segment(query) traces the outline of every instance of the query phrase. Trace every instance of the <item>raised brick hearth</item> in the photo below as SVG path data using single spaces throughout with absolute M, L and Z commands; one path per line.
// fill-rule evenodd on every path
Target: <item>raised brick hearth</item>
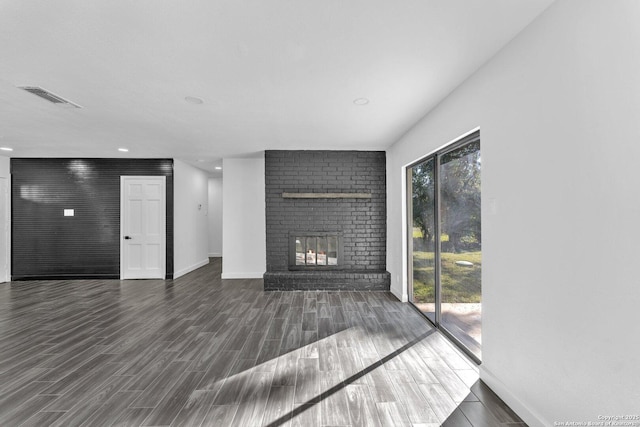
M 322 272 L 289 271 L 283 272 L 264 273 L 265 290 L 374 290 L 389 290 L 390 275 L 387 271 L 378 273 L 362 271 L 361 272 L 353 271 L 348 272 L 332 271 Z
M 386 161 L 384 152 L 358 151 L 267 151 L 265 155 L 267 271 L 264 275 L 264 290 L 389 290 L 390 277 L 386 269 Z M 340 235 L 340 260 L 338 265 L 313 265 L 311 269 L 306 266 L 292 265 L 296 258 L 295 236 L 309 236 L 315 234 Z M 316 253 L 309 253 L 309 246 L 298 246 L 298 251 L 307 251 L 309 259 L 316 259 Z M 318 261 L 332 256 L 323 253 L 318 244 Z M 298 252 L 298 259 L 306 259 Z

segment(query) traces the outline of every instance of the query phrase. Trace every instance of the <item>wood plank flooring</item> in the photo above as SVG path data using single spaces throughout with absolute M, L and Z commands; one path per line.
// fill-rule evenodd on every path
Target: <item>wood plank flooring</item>
M 213 259 L 210 264 L 174 281 L 135 281 L 95 280 L 15 282 L 0 284 L 0 426 L 362 426 L 522 426 L 526 425 L 478 378 L 478 368 L 437 332 L 411 307 L 385 292 L 263 292 L 261 280 L 220 280 L 221 259 Z

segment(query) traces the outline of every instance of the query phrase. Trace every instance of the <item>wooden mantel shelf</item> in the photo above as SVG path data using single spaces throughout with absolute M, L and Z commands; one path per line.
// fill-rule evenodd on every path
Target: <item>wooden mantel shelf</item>
M 283 198 L 300 199 L 343 199 L 347 198 L 358 199 L 371 199 L 371 193 L 299 193 L 283 192 L 282 195 Z

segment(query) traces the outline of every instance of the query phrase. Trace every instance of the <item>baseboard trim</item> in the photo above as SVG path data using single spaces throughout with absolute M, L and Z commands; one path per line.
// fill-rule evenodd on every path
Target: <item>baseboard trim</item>
M 206 259 L 199 261 L 199 262 L 188 267 L 178 271 L 174 273 L 173 278 L 174 279 L 176 279 L 193 271 L 209 263 L 209 259 L 207 257 Z
M 510 391 L 508 387 L 487 369 L 484 364 L 479 367 L 480 378 L 521 418 L 531 427 L 542 427 L 554 425 L 543 418 L 540 414 L 530 408 L 514 395 Z
M 407 294 L 403 293 L 401 292 L 403 291 L 398 292 L 398 290 L 393 288 L 393 286 L 391 286 L 389 291 L 400 301 L 404 303 L 404 302 L 408 302 L 408 298 Z
M 220 252 L 212 252 L 207 255 L 212 258 L 217 258 L 222 257 L 222 253 Z
M 75 274 L 71 275 L 67 274 L 62 274 L 60 275 L 19 275 L 11 276 L 11 281 L 25 281 L 48 280 L 83 280 L 90 279 L 109 280 L 113 279 L 120 280 L 120 274 Z
M 247 272 L 227 273 L 223 272 L 221 275 L 222 280 L 223 279 L 262 279 L 264 274 L 264 272 Z

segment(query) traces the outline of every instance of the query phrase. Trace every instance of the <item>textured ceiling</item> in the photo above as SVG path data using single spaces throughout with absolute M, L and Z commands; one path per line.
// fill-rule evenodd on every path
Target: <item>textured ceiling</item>
M 385 149 L 535 18 L 552 0 L 322 0 L 211 0 L 177 1 L 147 0 L 0 0 L 0 146 L 13 147 L 12 157 L 166 157 L 183 159 L 209 171 L 225 157 L 249 156 L 266 149 Z M 61 108 L 16 87 L 37 85 L 80 105 L 81 109 Z M 186 102 L 188 95 L 205 101 L 199 105 Z M 370 101 L 361 107 L 352 102 L 359 97 Z M 116 150 L 121 147 L 129 148 L 128 154 Z

